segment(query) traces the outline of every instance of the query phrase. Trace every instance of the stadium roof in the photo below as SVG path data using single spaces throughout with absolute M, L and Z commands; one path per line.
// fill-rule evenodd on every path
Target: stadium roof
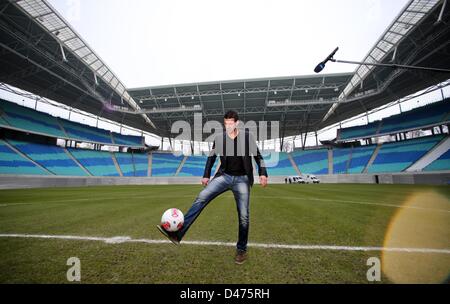
M 449 79 L 449 74 L 443 73 L 403 70 L 386 67 L 358 66 L 354 73 L 268 78 L 174 85 L 127 89 L 101 59 L 48 3 L 42 0 L 22 0 L 17 1 L 3 1 L 0 5 L 0 81 L 108 119 L 162 136 L 171 137 L 170 126 L 174 121 L 183 120 L 193 123 L 194 113 L 203 112 L 203 122 L 210 120 L 220 120 L 227 109 L 239 110 L 243 121 L 280 121 L 281 137 L 315 131 L 373 109 Z M 405 7 L 369 52 L 364 61 L 370 63 L 392 63 L 450 69 L 450 28 L 448 24 L 450 16 L 443 0 L 412 0 Z M 318 63 L 312 61 L 311 69 Z
M 156 125 L 160 126 L 169 132 L 173 121 L 183 120 L 188 121 L 193 125 L 195 112 L 201 112 L 203 117 L 203 123 L 213 120 L 221 122 L 226 111 L 235 109 L 240 115 L 240 119 L 245 122 L 252 121 L 279 121 L 281 137 L 299 134 L 303 131 L 314 131 L 313 127 L 320 123 L 325 114 L 331 107 L 330 100 L 336 100 L 352 76 L 352 73 L 337 74 L 285 77 L 224 81 L 139 88 L 129 90 L 131 96 L 135 98 L 144 110 L 154 110 L 151 116 Z M 161 112 L 156 112 L 159 108 L 172 109 Z M 271 130 L 269 123 L 268 136 Z M 187 107 L 190 111 L 184 111 Z
M 140 129 L 152 130 L 153 125 L 147 115 L 133 115 L 111 110 L 114 106 L 124 106 L 133 110 L 140 110 L 138 106 L 126 90 L 125 86 L 106 64 L 50 4 L 42 0 L 9 0 L 0 2 L 0 60 L 2 67 L 0 74 L 0 81 L 48 98 L 102 117 Z

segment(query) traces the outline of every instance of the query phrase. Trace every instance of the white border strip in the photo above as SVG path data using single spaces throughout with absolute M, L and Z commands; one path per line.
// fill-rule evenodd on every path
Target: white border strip
M 380 247 L 364 247 L 344 246 L 322 245 L 298 245 L 276 244 L 250 243 L 247 246 L 255 248 L 283 249 L 306 250 L 317 250 L 340 251 L 378 251 L 395 252 L 437 254 L 450 254 L 450 249 L 413 248 L 402 248 Z M 132 243 L 161 244 L 167 244 L 172 242 L 165 240 L 137 239 L 133 239 L 130 237 L 119 236 L 115 237 L 91 237 L 81 236 L 59 235 L 43 235 L 21 234 L 0 234 L 0 238 L 25 238 L 48 239 L 76 240 L 79 241 L 101 241 L 109 244 Z M 201 246 L 214 246 L 235 247 L 236 243 L 224 242 L 200 241 L 183 241 L 181 244 Z
M 450 213 L 450 210 L 439 209 L 433 208 L 428 208 L 416 206 L 397 205 L 385 203 L 377 203 L 361 201 L 353 201 L 338 199 L 333 199 L 317 198 L 306 196 L 263 196 L 259 197 L 253 197 L 253 199 L 274 199 L 272 200 L 279 199 L 295 200 L 301 203 L 324 202 L 336 203 L 345 204 L 352 204 L 374 206 L 378 206 L 402 209 L 411 209 L 431 211 L 438 212 Z M 64 203 L 75 202 L 82 202 L 84 201 L 89 202 L 105 200 L 105 198 L 87 198 L 69 199 L 47 200 L 34 200 L 33 203 L 10 203 L 0 204 L 0 207 L 4 207 L 20 205 L 31 205 L 35 203 L 43 202 L 47 204 L 56 203 L 60 204 Z M 159 196 L 157 197 L 163 199 L 174 198 L 186 198 L 191 199 L 194 197 L 191 195 L 165 195 L 163 196 Z M 148 198 L 148 196 L 139 194 L 139 195 L 114 196 L 113 200 L 114 199 L 118 199 L 133 198 L 137 199 L 142 198 Z M 227 195 L 232 198 L 232 194 Z
M 262 197 L 258 197 L 257 199 L 268 199 L 266 198 L 275 199 L 280 199 L 297 200 L 301 202 L 316 201 L 322 202 L 341 203 L 352 204 L 365 205 L 369 205 L 387 207 L 403 209 L 412 209 L 432 211 L 450 213 L 450 210 L 439 209 L 433 208 L 429 208 L 414 206 L 397 205 L 384 203 L 376 203 L 368 202 L 360 201 L 362 202 L 344 200 L 338 199 L 329 199 L 319 198 L 295 196 L 266 196 Z
M 7 203 L 5 204 L 0 204 L 0 207 L 17 206 L 18 205 L 30 205 L 33 203 Z

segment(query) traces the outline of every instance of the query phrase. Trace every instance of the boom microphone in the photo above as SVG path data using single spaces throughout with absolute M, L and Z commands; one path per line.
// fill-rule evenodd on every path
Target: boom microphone
M 339 49 L 339 47 L 337 47 L 325 60 L 318 64 L 314 70 L 314 72 L 319 73 L 324 69 L 327 62 L 331 60 Z

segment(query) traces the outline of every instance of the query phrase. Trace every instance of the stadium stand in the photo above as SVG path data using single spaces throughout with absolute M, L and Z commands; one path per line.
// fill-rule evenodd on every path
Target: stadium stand
M 66 137 L 59 125 L 56 117 L 36 111 L 32 109 L 2 100 L 0 100 L 0 108 L 4 114 L 3 117 L 3 121 L 0 121 L 4 126 L 11 127 L 26 131 L 31 131 L 56 137 Z M 8 124 L 4 124 L 5 120 Z
M 0 109 L 0 125 L 10 126 L 8 122 L 6 121 L 4 117 L 6 116 L 1 108 Z
M 299 174 L 293 167 L 290 161 L 287 153 L 283 152 L 281 153 L 277 153 L 272 157 L 266 157 L 265 160 L 269 176 L 290 176 Z M 196 176 L 200 177 L 203 176 L 205 166 L 207 158 L 207 156 L 189 156 L 185 162 L 178 176 Z M 217 159 L 211 171 L 211 175 L 212 177 L 215 173 L 219 162 Z
M 186 160 L 178 176 L 196 176 L 200 177 L 203 176 L 205 166 L 207 158 L 207 156 L 196 156 L 190 155 Z M 218 161 L 217 159 L 211 171 L 211 176 L 213 176 L 214 175 L 217 168 Z
M 114 143 L 118 145 L 131 146 L 143 146 L 143 137 L 137 136 L 123 135 L 116 133 L 112 132 L 113 139 Z
M 32 175 L 51 175 L 28 159 L 18 154 L 13 150 L 2 140 L 0 140 L 0 174 L 9 174 Z
M 437 136 L 433 136 L 392 143 L 387 143 L 383 145 L 374 162 L 367 172 L 371 173 L 394 172 L 402 172 L 423 156 L 444 138 L 443 134 Z
M 146 177 L 148 176 L 148 172 L 149 166 L 148 167 L 149 162 L 148 155 L 146 154 L 133 153 L 133 161 L 135 168 L 135 176 L 142 177 Z
M 106 144 L 112 144 L 111 136 L 109 131 L 99 129 L 84 125 L 83 125 L 66 120 L 60 120 L 61 124 L 69 137 L 77 140 L 84 141 L 101 143 Z
M 444 100 L 444 101 L 428 105 L 397 115 L 383 119 L 383 124 L 379 134 L 389 134 L 406 130 L 416 129 L 422 127 L 443 124 L 449 119 L 448 115 L 450 111 L 450 100 Z
M 110 152 L 99 151 L 87 150 L 83 150 L 68 148 L 67 150 L 77 159 L 79 163 L 83 165 L 93 176 L 120 176 L 120 175 L 116 168 Z
M 353 148 L 349 166 L 347 173 L 350 174 L 358 174 L 363 173 L 364 169 L 366 168 L 368 163 L 376 148 L 376 145 L 369 145 L 371 146 L 355 147 Z
M 94 176 L 120 176 L 112 158 L 113 154 L 124 177 L 147 177 L 149 169 L 149 159 L 147 153 L 127 153 L 109 152 L 68 148 L 67 151 L 62 147 L 8 139 L 7 143 L 0 140 L 0 174 L 37 175 L 82 176 L 88 176 L 88 172 Z M 388 173 L 404 171 L 430 151 L 443 139 L 445 135 L 438 135 L 392 143 L 383 144 L 374 162 L 368 169 L 368 173 Z M 296 151 L 290 155 L 283 152 L 277 154 L 279 161 L 274 157 L 266 156 L 265 160 L 269 176 L 290 176 L 298 174 L 289 158 L 291 156 L 303 174 L 328 174 L 328 149 Z M 350 148 L 333 148 L 333 174 L 360 174 L 364 172 L 377 146 L 372 145 Z M 152 153 L 152 176 L 175 176 L 185 156 L 175 156 L 169 153 Z M 194 176 L 202 177 L 206 162 L 207 156 L 188 156 L 180 170 L 178 177 Z M 422 171 L 439 171 L 450 170 L 450 150 L 431 163 Z M 212 170 L 212 176 L 216 172 L 218 160 Z M 75 162 L 72 157 L 77 160 L 82 167 Z
M 346 140 L 358 138 L 365 138 L 373 136 L 376 134 L 380 126 L 381 121 L 377 121 L 369 124 L 368 125 L 345 128 L 338 130 L 338 134 L 337 138 L 340 140 Z
M 320 149 L 318 150 L 300 150 L 292 152 L 292 156 L 299 169 L 302 173 L 311 174 L 328 174 L 328 149 Z
M 0 116 L 0 125 L 9 125 L 4 119 Z
M 267 167 L 268 175 L 271 176 L 294 176 L 298 175 L 297 171 L 294 169 L 287 153 L 283 152 L 282 153 L 278 153 L 278 158 L 276 157 L 267 157 L 265 158 L 265 162 Z
M 56 175 L 65 176 L 89 176 L 86 172 L 81 169 L 65 151 L 63 148 L 55 146 L 45 145 L 20 141 L 10 140 L 8 142 L 21 152 L 37 163 Z
M 369 124 L 368 125 L 345 128 L 338 130 L 337 140 L 345 140 L 374 137 L 384 135 L 398 133 L 422 128 L 448 124 L 450 121 L 450 99 L 445 99 L 445 100 L 414 109 L 400 114 L 385 118 L 381 121 L 377 121 Z
M 395 100 L 409 100 L 413 97 L 427 99 L 428 93 L 440 90 L 442 99 L 449 80 L 445 74 L 437 73 L 430 77 L 418 77 L 412 73 L 386 73 L 386 69 L 377 65 L 391 58 L 391 51 L 398 62 L 422 62 L 424 66 L 449 68 L 448 57 L 436 52 L 428 53 L 422 47 L 424 32 L 435 38 L 427 41 L 429 49 L 438 49 L 448 42 L 448 15 L 436 7 L 444 1 L 432 0 L 412 0 L 376 43 L 363 61 L 370 60 L 376 64 L 371 68 L 361 64 L 355 72 L 345 73 L 237 80 L 222 82 L 212 81 L 199 84 L 179 84 L 126 89 L 119 79 L 71 27 L 50 6 L 45 9 L 47 1 L 28 0 L 24 1 L 11 1 L 0 10 L 11 22 L 4 23 L 1 30 L 15 47 L 6 50 L 8 60 L 2 60 L 3 90 L 16 95 L 35 101 L 37 106 L 49 98 L 75 110 L 144 132 L 151 132 L 165 140 L 173 117 L 190 121 L 200 111 L 217 115 L 230 109 L 239 109 L 247 119 L 255 121 L 279 121 L 282 126 L 281 133 L 284 138 L 315 132 L 318 146 L 317 132 L 358 117 L 368 111 L 378 112 L 395 106 Z M 147 155 L 144 137 L 124 135 L 56 117 L 0 98 L 0 139 L 0 174 L 20 174 L 74 176 L 155 176 L 202 176 L 207 156 L 175 156 L 170 153 L 158 152 Z M 450 98 L 367 124 L 338 130 L 336 142 L 365 140 L 366 146 L 357 146 L 355 141 L 352 148 L 336 148 L 335 140 L 321 141 L 324 146 L 295 151 L 290 154 L 282 152 L 265 158 L 270 176 L 287 176 L 299 174 L 344 174 L 413 172 L 450 170 L 449 152 L 441 140 L 443 135 L 376 145 L 372 145 L 372 138 L 394 134 L 397 140 L 405 139 L 408 134 L 397 134 L 420 129 L 428 132 L 413 132 L 419 134 L 429 133 L 431 127 L 440 126 L 439 134 L 447 132 L 450 126 Z M 61 45 L 66 50 L 73 69 L 59 68 L 41 69 L 61 65 Z M 90 69 L 101 72 L 95 82 L 96 90 L 85 90 L 93 79 L 82 73 Z M 95 150 L 68 149 L 55 145 L 82 146 L 74 142 L 95 143 Z M 131 153 L 99 151 L 101 145 L 119 145 L 114 150 L 124 151 L 123 147 L 134 147 Z M 358 180 L 360 176 L 325 177 L 333 181 Z M 303 100 L 312 104 L 305 112 Z M 38 44 L 33 37 L 47 37 Z M 347 102 L 338 102 L 343 95 Z M 164 107 L 157 102 L 164 98 Z M 109 101 L 108 106 L 97 101 Z M 86 76 L 76 79 L 75 74 Z M 73 36 L 69 40 L 66 31 Z M 333 107 L 324 106 L 333 102 Z M 164 115 L 166 111 L 175 115 Z M 18 32 L 25 35 L 11 35 Z
M 423 171 L 431 172 L 432 171 L 441 171 L 450 170 L 450 150 L 449 150 L 441 156 L 436 160 L 426 167 L 425 167 Z
M 120 169 L 125 177 L 134 176 L 135 176 L 135 169 L 133 159 L 133 155 L 130 153 L 114 153 L 116 159 L 120 168 Z
M 351 148 L 339 149 L 340 148 L 336 149 L 333 149 L 333 173 L 336 174 L 346 174 L 347 172 L 352 150 Z
M 17 174 L 75 176 L 88 176 L 88 172 L 94 176 L 121 176 L 130 177 L 134 176 L 145 177 L 149 175 L 149 156 L 145 153 L 114 153 L 70 148 L 66 150 L 57 146 L 27 142 L 22 139 L 2 142 L 0 159 L 1 165 L 0 174 Z M 52 137 L 99 143 L 109 145 L 120 145 L 138 147 L 144 146 L 143 137 L 123 135 L 58 118 L 8 101 L 0 100 L 0 127 L 11 128 L 26 132 L 32 132 Z M 333 174 L 361 174 L 366 169 L 368 173 L 402 172 L 416 162 L 436 145 L 444 137 L 440 135 L 393 143 L 383 144 L 376 158 L 374 154 L 376 145 L 347 148 L 333 148 Z M 448 99 L 365 125 L 338 130 L 338 139 L 361 139 L 385 133 L 389 134 L 426 126 L 445 124 L 450 118 L 450 103 Z M 314 150 L 298 150 L 289 155 L 284 152 L 277 154 L 278 159 L 269 156 L 265 159 L 270 176 L 289 176 L 299 174 L 290 161 L 290 156 L 303 174 L 328 174 L 329 158 L 327 149 L 316 149 Z M 152 155 L 151 176 L 202 176 L 207 156 L 190 156 L 186 157 L 157 152 Z M 422 170 L 424 171 L 435 171 L 450 170 L 449 151 Z M 370 158 L 375 159 L 371 167 L 367 169 Z M 216 173 L 217 161 L 212 170 L 212 174 Z M 117 160 L 117 167 L 113 161 Z M 78 160 L 79 164 L 71 158 Z
M 13 128 L 34 133 L 38 133 L 52 137 L 63 138 L 80 141 L 93 142 L 111 145 L 113 144 L 117 145 L 135 147 L 140 147 L 144 146 L 143 137 L 139 136 L 124 135 L 93 127 L 63 119 L 54 117 L 48 114 L 37 111 L 33 109 L 0 99 L 0 127 Z
M 174 176 L 178 169 L 182 160 L 183 160 L 184 156 L 175 156 L 170 153 L 153 153 L 152 158 L 152 171 L 151 176 Z

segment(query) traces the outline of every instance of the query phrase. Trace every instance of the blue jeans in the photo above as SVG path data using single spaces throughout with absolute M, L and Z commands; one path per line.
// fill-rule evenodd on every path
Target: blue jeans
M 246 175 L 240 176 L 235 176 L 224 174 L 223 175 L 213 178 L 209 183 L 200 193 L 189 210 L 184 217 L 184 227 L 177 233 L 180 240 L 182 239 L 189 228 L 207 205 L 208 203 L 221 194 L 229 190 L 233 192 L 236 202 L 239 220 L 239 233 L 237 245 L 237 250 L 246 251 L 247 247 L 249 227 L 249 201 L 250 191 L 249 180 Z

